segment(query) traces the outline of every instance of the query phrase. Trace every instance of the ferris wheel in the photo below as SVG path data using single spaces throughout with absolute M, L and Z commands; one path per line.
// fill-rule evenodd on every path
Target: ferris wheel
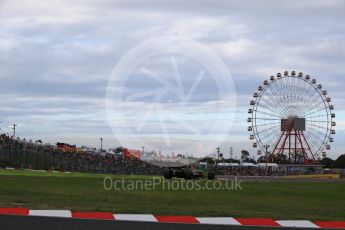
M 253 98 L 250 102 L 251 107 L 248 111 L 249 117 L 247 121 L 250 124 L 247 130 L 251 132 L 250 139 L 254 141 L 253 147 L 258 149 L 259 156 L 263 153 L 271 157 L 271 159 L 284 159 L 292 163 L 311 163 L 320 160 L 321 156 L 326 157 L 326 150 L 330 150 L 330 143 L 335 141 L 332 137 L 335 133 L 334 127 L 336 126 L 334 109 L 327 91 L 323 89 L 322 84 L 318 84 L 316 80 L 309 75 L 303 76 L 303 73 L 296 74 L 296 71 L 289 72 L 285 70 L 284 74 L 279 73 L 275 76 L 271 76 L 269 80 L 265 80 L 258 88 L 257 92 L 253 93 Z

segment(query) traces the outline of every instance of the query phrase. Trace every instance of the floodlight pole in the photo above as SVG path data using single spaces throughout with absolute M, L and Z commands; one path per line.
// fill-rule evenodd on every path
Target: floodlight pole
M 220 147 L 217 147 L 216 149 L 217 151 L 216 164 L 215 168 L 217 168 L 218 163 L 219 159 L 220 151 Z
M 100 138 L 101 144 L 101 148 L 100 148 L 102 152 L 103 148 L 103 138 Z
M 15 139 L 16 129 L 17 124 L 13 124 L 13 129 L 12 127 L 13 131 L 13 139 L 14 137 Z

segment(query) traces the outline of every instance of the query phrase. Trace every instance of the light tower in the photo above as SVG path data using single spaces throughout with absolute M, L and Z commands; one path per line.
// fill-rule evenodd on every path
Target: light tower
M 100 139 L 101 145 L 100 148 L 102 152 L 103 150 L 103 138 L 101 137 Z
M 13 132 L 13 138 L 15 138 L 16 132 L 16 126 L 19 126 L 17 124 L 13 124 L 13 128 L 12 126 Z

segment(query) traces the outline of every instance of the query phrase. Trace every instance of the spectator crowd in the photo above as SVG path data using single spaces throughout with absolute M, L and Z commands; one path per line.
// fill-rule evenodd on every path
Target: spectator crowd
M 0 134 L 0 167 L 8 167 L 30 169 L 54 171 L 85 172 L 100 173 L 123 174 L 159 175 L 163 172 L 161 168 L 136 159 L 124 159 L 122 154 L 115 154 L 107 153 L 101 154 L 86 152 L 68 152 L 62 151 L 51 145 L 44 144 L 40 141 L 22 140 L 18 138 L 16 139 L 4 134 Z

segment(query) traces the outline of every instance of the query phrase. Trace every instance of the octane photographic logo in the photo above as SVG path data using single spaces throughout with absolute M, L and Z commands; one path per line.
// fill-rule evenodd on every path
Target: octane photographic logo
M 105 104 L 108 120 L 114 135 L 121 145 L 130 149 L 139 149 L 144 153 L 141 159 L 160 166 L 171 159 L 185 159 L 194 160 L 189 156 L 205 156 L 215 151 L 216 147 L 226 140 L 234 119 L 236 108 L 236 93 L 232 77 L 228 68 L 217 54 L 212 50 L 199 42 L 175 36 L 162 36 L 145 41 L 128 51 L 118 62 L 112 72 L 108 82 Z M 189 164 L 192 162 L 180 160 L 180 164 Z
M 150 179 L 142 180 L 124 179 L 126 178 L 119 179 L 115 179 L 108 176 L 103 179 L 103 186 L 104 190 L 109 191 L 153 191 L 157 190 L 168 191 L 199 191 L 224 190 L 243 191 L 242 182 L 236 177 L 232 180 L 166 180 L 161 177 L 153 177 Z

